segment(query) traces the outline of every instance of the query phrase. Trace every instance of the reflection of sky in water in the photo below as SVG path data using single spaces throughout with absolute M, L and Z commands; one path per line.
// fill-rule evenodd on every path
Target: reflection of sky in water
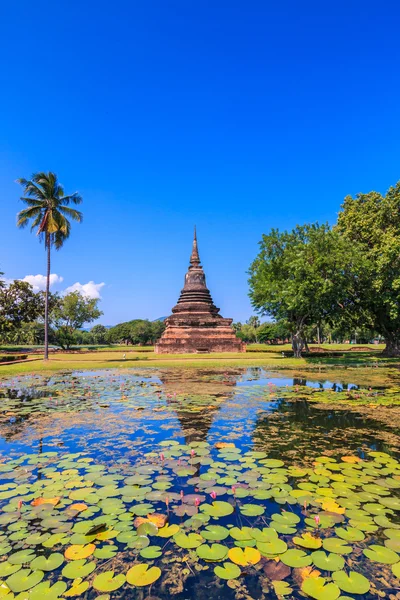
M 372 425 L 355 413 L 330 410 L 320 411 L 305 401 L 294 403 L 279 398 L 278 387 L 307 385 L 314 388 L 342 390 L 340 382 L 325 381 L 313 382 L 303 379 L 294 379 L 268 372 L 261 368 L 186 370 L 148 369 L 107 370 L 58 375 L 14 378 L 0 384 L 1 390 L 10 389 L 6 396 L 15 397 L 17 402 L 8 413 L 3 401 L 0 428 L 0 451 L 3 455 L 26 452 L 49 451 L 60 448 L 72 452 L 86 450 L 104 460 L 132 460 L 154 449 L 161 440 L 173 438 L 180 442 L 196 440 L 213 442 L 230 439 L 246 450 L 256 445 L 277 455 L 284 449 L 289 452 L 293 438 L 306 438 L 299 447 L 299 453 L 308 444 L 310 451 L 317 437 L 325 443 L 328 435 L 332 445 L 347 444 L 356 451 L 364 442 L 371 447 L 377 448 L 382 446 Z M 30 414 L 30 405 L 36 411 Z M 281 438 L 277 440 L 277 428 Z

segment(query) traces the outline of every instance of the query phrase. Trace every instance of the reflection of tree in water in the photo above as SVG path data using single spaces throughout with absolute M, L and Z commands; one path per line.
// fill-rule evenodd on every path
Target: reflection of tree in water
M 257 449 L 263 449 L 276 458 L 281 456 L 291 460 L 321 453 L 328 451 L 332 454 L 354 452 L 358 450 L 370 448 L 381 451 L 388 451 L 385 441 L 385 432 L 394 432 L 381 424 L 377 425 L 370 419 L 364 417 L 358 413 L 345 410 L 337 410 L 316 408 L 306 400 L 298 400 L 294 402 L 289 402 L 284 399 L 279 399 L 272 412 L 258 418 L 252 435 L 253 441 Z
M 232 398 L 238 378 L 245 373 L 246 369 L 213 370 L 211 371 L 199 369 L 186 369 L 184 370 L 175 370 L 161 371 L 159 377 L 163 385 L 162 390 L 167 396 L 167 404 L 174 409 L 178 419 L 187 444 L 194 441 L 201 442 L 207 441 L 207 437 L 215 415 L 220 409 L 223 403 Z

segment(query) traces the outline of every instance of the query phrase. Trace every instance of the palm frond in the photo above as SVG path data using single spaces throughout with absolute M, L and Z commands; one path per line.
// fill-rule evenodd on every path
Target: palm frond
M 43 208 L 43 201 L 31 198 L 25 197 L 21 197 L 20 200 L 21 200 L 26 204 L 29 206 L 34 207 L 38 207 Z
M 26 227 L 30 219 L 38 216 L 42 219 L 42 211 L 40 207 L 29 207 L 31 208 L 24 209 L 18 213 L 17 218 L 17 227 L 22 228 Z
M 67 206 L 60 206 L 58 209 L 63 215 L 68 216 L 73 219 L 73 220 L 78 222 L 82 222 L 83 218 L 83 214 L 81 212 L 71 208 Z

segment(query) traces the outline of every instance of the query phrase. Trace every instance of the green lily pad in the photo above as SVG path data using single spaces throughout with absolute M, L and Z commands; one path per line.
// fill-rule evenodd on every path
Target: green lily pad
M 370 583 L 366 577 L 361 574 L 351 570 L 348 574 L 344 571 L 333 572 L 332 577 L 333 581 L 338 585 L 341 590 L 348 593 L 357 594 L 365 594 L 369 591 L 370 587 Z
M 293 568 L 309 566 L 311 564 L 312 560 L 311 556 L 307 555 L 304 551 L 293 549 L 288 549 L 284 554 L 280 555 L 280 560 L 286 565 Z
M 243 541 L 248 540 L 252 538 L 252 528 L 248 527 L 244 527 L 240 528 L 236 527 L 232 527 L 229 531 L 230 536 L 235 540 L 239 541 Z
M 0 577 L 7 577 L 15 573 L 21 569 L 22 568 L 20 564 L 12 564 L 7 561 L 0 563 Z
M 364 555 L 371 560 L 383 564 L 394 564 L 398 562 L 400 558 L 398 554 L 392 550 L 383 546 L 377 545 L 371 545 L 370 547 L 363 550 Z
M 282 597 L 290 595 L 293 593 L 293 590 L 287 582 L 283 581 L 272 581 L 272 583 L 275 593 L 278 597 Z
M 214 571 L 215 575 L 222 579 L 229 580 L 238 578 L 241 574 L 240 568 L 236 565 L 230 562 L 226 562 L 221 566 L 215 566 Z
M 196 548 L 202 544 L 204 540 L 199 534 L 193 533 L 186 534 L 181 532 L 174 536 L 174 540 L 177 545 L 185 549 L 192 549 Z
M 282 554 L 287 551 L 287 543 L 277 537 L 267 542 L 257 542 L 257 549 L 264 555 L 273 556 Z
M 96 567 L 96 563 L 94 561 L 88 562 L 84 559 L 81 559 L 72 561 L 65 565 L 62 571 L 63 577 L 74 580 L 78 578 L 82 578 L 83 579 L 92 573 Z
M 204 560 L 214 562 L 223 560 L 227 556 L 228 552 L 228 548 L 223 545 L 215 543 L 210 545 L 207 544 L 203 544 L 197 547 L 196 550 L 197 555 Z
M 246 516 L 251 517 L 259 516 L 265 513 L 265 508 L 261 506 L 253 504 L 247 504 L 239 507 L 241 513 Z
M 204 504 L 200 506 L 200 510 L 204 512 L 210 516 L 216 518 L 228 516 L 233 513 L 234 510 L 232 505 L 227 502 L 221 501 L 215 501 L 211 504 Z
M 38 556 L 31 562 L 30 566 L 32 570 L 53 571 L 60 567 L 64 560 L 64 556 L 60 553 L 51 553 L 47 558 L 44 556 Z
M 56 600 L 63 595 L 67 588 L 67 584 L 63 581 L 59 581 L 51 585 L 51 581 L 43 581 L 36 586 L 30 591 L 29 596 L 29 600 Z
M 161 575 L 161 571 L 158 567 L 154 566 L 149 568 L 149 565 L 145 564 L 138 564 L 134 566 L 127 572 L 126 579 L 129 584 L 139 587 L 143 587 L 151 584 L 158 580 Z
M 331 552 L 343 555 L 351 553 L 353 549 L 352 546 L 346 544 L 345 540 L 338 538 L 332 537 L 330 538 L 325 538 L 323 541 L 323 547 L 327 552 Z
M 365 535 L 363 531 L 350 527 L 335 528 L 335 533 L 342 539 L 347 541 L 354 542 L 362 541 L 365 539 Z
M 343 569 L 345 563 L 344 559 L 340 555 L 333 553 L 328 554 L 323 551 L 317 551 L 312 553 L 311 557 L 314 565 L 319 569 L 333 572 Z
M 32 571 L 29 569 L 21 569 L 9 577 L 6 581 L 7 586 L 9 587 L 12 592 L 17 593 L 25 591 L 30 589 L 40 583 L 44 576 L 44 573 L 41 571 Z
M 202 537 L 207 540 L 214 541 L 220 541 L 226 539 L 230 534 L 229 530 L 225 527 L 217 525 L 212 524 L 205 527 L 201 532 Z
M 154 523 L 150 522 L 145 522 L 140 525 L 137 529 L 137 533 L 139 536 L 142 535 L 153 536 L 157 535 L 158 531 L 157 527 Z
M 12 564 L 24 564 L 29 563 L 34 559 L 36 555 L 34 551 L 32 549 L 28 549 L 26 550 L 21 550 L 15 553 L 10 555 L 8 558 L 8 562 Z
M 101 548 L 97 548 L 95 551 L 93 556 L 96 558 L 103 559 L 108 559 L 112 558 L 116 555 L 118 551 L 118 547 L 114 545 L 106 545 Z
M 300 537 L 293 537 L 293 543 L 304 548 L 318 550 L 322 545 L 322 540 L 313 536 L 308 532 L 306 532 Z
M 118 589 L 125 583 L 126 579 L 124 574 L 114 575 L 114 571 L 106 571 L 96 576 L 93 581 L 93 588 L 99 591 L 104 592 L 110 592 L 114 591 Z
M 162 551 L 160 546 L 149 546 L 145 548 L 140 551 L 140 555 L 144 558 L 150 559 L 154 559 L 159 557 L 162 555 Z
M 302 591 L 312 598 L 316 600 L 336 600 L 340 595 L 340 590 L 338 586 L 334 583 L 327 583 L 325 578 L 320 577 L 316 578 L 310 577 L 303 581 L 301 588 Z

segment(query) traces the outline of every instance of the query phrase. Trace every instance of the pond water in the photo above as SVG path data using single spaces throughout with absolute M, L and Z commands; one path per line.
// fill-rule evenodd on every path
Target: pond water
M 397 461 L 398 432 L 353 410 L 324 408 L 295 397 L 304 385 L 337 391 L 358 387 L 354 384 L 343 386 L 340 381 L 311 381 L 281 377 L 258 368 L 215 370 L 149 368 L 66 373 L 51 376 L 31 375 L 0 381 L 0 582 L 0 598 L 31 600 L 62 597 L 163 599 L 242 598 L 358 598 L 395 597 L 400 585 L 400 465 Z

